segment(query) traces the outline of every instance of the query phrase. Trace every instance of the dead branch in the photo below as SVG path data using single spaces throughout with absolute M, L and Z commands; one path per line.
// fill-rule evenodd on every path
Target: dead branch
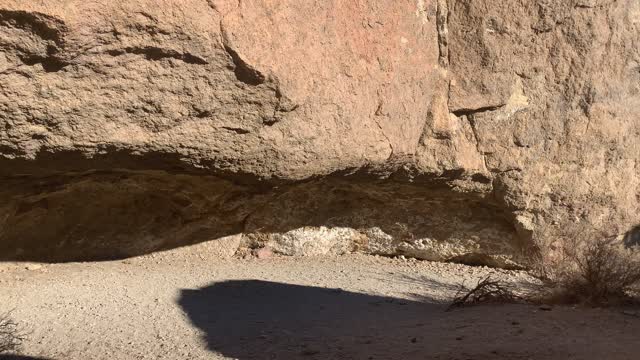
M 0 354 L 8 352 L 13 352 L 18 350 L 22 344 L 26 339 L 26 334 L 20 332 L 18 323 L 14 321 L 11 317 L 11 312 L 10 312 L 0 315 Z
M 450 311 L 456 308 L 478 304 L 491 303 L 514 303 L 522 301 L 522 297 L 514 294 L 512 290 L 505 286 L 499 281 L 494 280 L 489 276 L 477 282 L 479 283 L 473 288 L 469 290 L 465 287 L 461 286 L 453 300 L 446 311 Z

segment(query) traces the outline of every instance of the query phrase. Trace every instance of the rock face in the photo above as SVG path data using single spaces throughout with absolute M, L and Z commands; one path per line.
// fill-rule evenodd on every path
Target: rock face
M 640 3 L 634 0 L 501 1 L 479 0 L 320 1 L 278 0 L 150 0 L 89 2 L 78 0 L 0 0 L 0 258 L 57 261 L 122 257 L 209 240 L 237 238 L 240 247 L 268 247 L 282 254 L 313 255 L 354 251 L 514 267 L 532 250 L 548 250 L 565 237 L 593 230 L 619 235 L 640 219 Z

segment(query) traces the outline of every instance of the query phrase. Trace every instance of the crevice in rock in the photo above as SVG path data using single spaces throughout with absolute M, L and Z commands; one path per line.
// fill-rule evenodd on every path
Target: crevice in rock
M 26 65 L 30 66 L 34 66 L 40 64 L 45 72 L 51 73 L 60 71 L 70 64 L 66 62 L 51 56 L 44 57 L 40 56 L 30 56 L 21 58 L 21 61 Z
M 436 12 L 436 23 L 438 40 L 439 56 L 439 64 L 446 69 L 449 65 L 449 63 L 448 32 L 449 11 L 448 4 L 448 0 L 438 0 L 436 4 L 437 9 Z
M 233 70 L 236 77 L 239 81 L 252 86 L 257 86 L 262 84 L 266 81 L 266 77 L 260 72 L 247 63 L 240 57 L 238 53 L 225 43 L 224 46 L 225 51 L 229 54 L 233 63 Z
M 453 114 L 458 117 L 473 115 L 480 113 L 488 112 L 493 111 L 497 111 L 507 105 L 505 104 L 501 104 L 499 105 L 495 105 L 472 109 L 465 108 L 459 109 L 452 111 Z
M 467 114 L 469 115 L 464 115 L 468 121 L 472 130 L 473 135 L 476 146 L 478 148 L 478 152 L 480 152 L 479 148 L 480 144 L 480 141 L 476 126 L 475 118 L 473 114 Z
M 218 13 L 220 12 L 219 10 L 213 1 L 214 0 L 206 0 L 207 6 L 208 6 L 213 10 Z
M 603 9 L 609 6 L 617 0 L 615 0 L 601 4 L 590 5 L 590 4 L 579 3 L 574 6 L 574 9 Z
M 379 101 L 378 105 L 374 114 L 374 115 L 373 119 L 379 130 L 382 135 L 386 140 L 390 149 L 390 153 L 387 159 L 388 160 L 392 158 L 394 154 L 394 148 L 392 143 L 390 139 L 386 134 L 380 123 L 377 118 L 377 117 L 384 116 L 381 111 L 382 107 L 382 103 L 383 102 Z
M 279 122 L 281 118 L 280 118 L 279 114 L 284 114 L 292 112 L 299 108 L 299 104 L 293 103 L 290 99 L 286 98 L 282 92 L 279 84 L 278 85 L 277 79 L 274 81 L 276 85 L 274 91 L 273 89 L 277 102 L 274 107 L 272 115 L 263 119 L 263 125 L 271 126 Z
M 0 10 L 0 28 L 19 29 L 27 34 L 23 35 L 30 38 L 29 42 L 34 42 L 33 35 L 39 38 L 37 47 L 23 45 L 18 43 L 10 46 L 4 50 L 14 53 L 24 65 L 33 66 L 40 64 L 45 72 L 56 72 L 61 70 L 65 67 L 70 64 L 62 59 L 59 55 L 64 47 L 64 34 L 67 30 L 65 24 L 59 19 L 36 12 Z M 8 73 L 12 71 L 17 71 L 22 64 L 18 65 L 6 70 L 2 73 Z M 33 50 L 40 47 L 44 47 L 47 51 Z
M 455 115 L 461 117 L 465 117 L 469 123 L 471 129 L 478 154 L 481 156 L 484 166 L 485 170 L 490 170 L 487 163 L 486 156 L 485 152 L 481 150 L 481 141 L 478 133 L 475 115 L 478 112 L 471 112 L 473 113 L 468 113 L 461 115 Z
M 201 57 L 188 53 L 181 53 L 175 50 L 159 48 L 159 47 L 148 46 L 146 47 L 129 47 L 122 49 L 110 50 L 106 53 L 112 56 L 120 56 L 126 54 L 135 54 L 144 56 L 147 60 L 154 61 L 158 61 L 169 58 L 180 60 L 188 64 L 201 65 L 205 65 L 209 63 Z
M 224 49 L 230 57 L 233 66 L 231 68 L 234 72 L 236 79 L 241 82 L 251 86 L 257 86 L 266 82 L 266 76 L 242 59 L 238 52 L 231 47 L 228 35 L 224 27 L 223 21 L 221 18 L 220 25 L 221 40 Z
M 481 157 L 486 171 L 490 171 L 487 161 L 486 157 L 487 153 L 484 151 L 482 151 L 481 144 L 481 140 L 478 133 L 476 121 L 476 115 L 481 114 L 487 112 L 497 111 L 506 106 L 506 104 L 498 104 L 500 105 L 495 105 L 471 109 L 467 108 L 458 109 L 451 112 L 457 117 L 462 118 L 462 117 L 466 118 L 469 123 L 473 135 L 476 148 L 478 153 Z
M 60 20 L 47 15 L 35 12 L 4 10 L 0 10 L 0 27 L 9 27 L 21 29 L 34 34 L 46 41 L 51 41 L 62 48 L 63 42 L 63 34 L 66 30 L 64 23 Z
M 195 116 L 197 118 L 201 118 L 199 119 L 205 118 L 209 118 L 214 114 L 210 111 L 207 110 L 203 111 L 196 111 Z
M 224 126 L 223 126 L 220 128 L 227 130 L 228 130 L 237 134 L 246 134 L 250 133 L 250 131 L 246 129 L 234 127 Z

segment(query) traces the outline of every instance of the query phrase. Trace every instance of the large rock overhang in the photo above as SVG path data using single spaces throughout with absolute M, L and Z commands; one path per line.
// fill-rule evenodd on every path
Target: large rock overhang
M 124 257 L 231 236 L 240 236 L 239 246 L 271 246 L 281 253 L 302 255 L 358 251 L 514 267 L 531 248 L 545 248 L 577 227 L 606 229 L 616 234 L 638 219 L 638 145 L 632 139 L 638 135 L 638 53 L 624 44 L 638 43 L 638 5 L 632 1 L 592 3 L 577 0 L 557 4 L 452 0 L 424 1 L 339 1 L 315 2 L 254 0 L 116 1 L 100 4 L 71 0 L 34 3 L 2 0 L 0 8 L 0 258 L 57 261 Z

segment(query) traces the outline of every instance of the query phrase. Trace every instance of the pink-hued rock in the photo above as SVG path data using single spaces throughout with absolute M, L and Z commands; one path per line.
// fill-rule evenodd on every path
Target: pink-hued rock
M 293 254 L 365 252 L 506 266 L 532 247 L 548 248 L 553 242 L 586 230 L 620 234 L 640 219 L 639 137 L 640 133 L 640 5 L 635 0 L 500 1 L 483 0 L 313 1 L 287 0 L 121 0 L 97 2 L 78 0 L 0 0 L 0 258 L 67 259 L 121 257 L 239 234 L 267 234 L 268 242 Z
M 262 247 L 264 248 L 257 249 L 255 252 L 255 256 L 259 259 L 268 259 L 270 258 L 274 255 L 272 250 L 268 247 Z

